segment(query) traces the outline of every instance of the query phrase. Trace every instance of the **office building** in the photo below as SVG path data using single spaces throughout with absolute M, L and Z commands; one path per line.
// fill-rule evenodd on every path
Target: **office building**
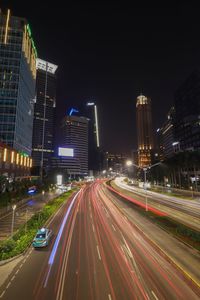
M 30 176 L 30 172 L 32 165 L 32 158 L 27 155 L 23 153 L 21 153 L 15 150 L 1 142 L 0 143 L 0 175 L 2 175 L 10 179 L 15 179 Z
M 88 168 L 91 175 L 97 175 L 99 172 L 101 168 L 102 163 L 101 162 L 100 143 L 99 132 L 99 128 L 98 109 L 96 104 L 94 101 L 90 101 L 85 105 L 84 106 L 81 110 L 83 112 L 84 116 L 88 118 Z
M 29 25 L 26 19 L 18 17 L 12 16 L 9 9 L 6 14 L 0 13 L 0 140 L 11 148 L 22 152 L 26 155 L 31 155 L 32 147 L 33 110 L 33 106 L 35 97 L 36 61 L 37 54 Z
M 189 77 L 179 88 L 175 93 L 174 99 L 175 113 L 174 132 L 175 130 L 175 146 L 179 148 L 181 151 L 190 150 L 192 151 L 200 149 L 200 72 L 196 69 Z
M 106 152 L 104 154 L 103 169 L 107 171 L 111 170 L 115 172 L 122 173 L 124 169 L 126 166 L 126 160 L 129 158 L 126 155 L 122 154 L 117 154 Z
M 60 157 L 65 160 L 66 169 L 68 169 L 68 173 L 70 174 L 74 173 L 74 169 L 78 170 L 79 167 L 79 173 L 75 175 L 84 176 L 88 175 L 88 118 L 73 115 L 69 116 L 68 114 L 62 121 L 61 129 L 62 131 L 62 147 L 70 150 L 65 153 L 60 153 Z
M 137 97 L 136 106 L 136 117 L 137 127 L 138 149 L 138 163 L 140 167 L 151 165 L 152 161 L 153 138 L 152 120 L 151 103 L 151 99 L 143 95 L 141 95 Z
M 159 156 L 160 160 L 167 159 L 173 156 L 175 151 L 174 142 L 175 144 L 174 130 L 174 126 L 175 110 L 172 106 L 167 115 L 167 118 L 161 128 L 157 129 L 158 151 Z
M 44 173 L 48 173 L 50 166 L 51 161 L 51 157 L 54 151 L 54 126 L 55 118 L 56 96 L 56 71 L 58 66 L 49 62 L 37 58 L 36 64 L 37 68 L 36 83 L 36 102 L 34 106 L 33 136 L 32 143 L 32 149 L 33 167 L 32 171 L 34 175 L 40 175 L 43 168 Z

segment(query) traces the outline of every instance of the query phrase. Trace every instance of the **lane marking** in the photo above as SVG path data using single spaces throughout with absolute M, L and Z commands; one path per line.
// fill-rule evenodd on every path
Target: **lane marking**
M 19 269 L 23 266 L 23 262 L 19 267 Z
M 112 227 L 115 232 L 116 230 L 113 224 L 112 223 Z
M 50 256 L 49 259 L 48 264 L 51 265 L 53 264 L 56 252 L 57 252 L 58 245 L 60 241 L 63 231 L 65 225 L 67 221 L 72 208 L 75 201 L 79 194 L 82 190 L 80 190 L 74 197 L 69 206 L 66 213 L 61 225 L 56 239 Z
M 48 281 L 52 266 L 54 262 L 55 257 L 58 247 L 62 234 L 70 213 L 75 201 L 79 194 L 82 190 L 81 188 L 77 194 L 76 193 L 70 204 L 65 215 L 59 230 L 58 234 L 54 243 L 53 250 L 52 248 L 51 254 L 49 258 L 48 265 L 49 265 L 49 269 L 44 283 L 44 288 L 46 288 Z M 77 214 L 77 211 L 76 212 Z
M 156 295 L 153 290 L 151 292 L 153 296 L 154 296 L 156 300 L 159 300 L 157 296 Z
M 6 287 L 7 290 L 8 288 L 11 284 L 11 282 L 9 282 Z
M 4 295 L 5 293 L 5 289 L 0 296 L 1 299 Z
M 94 225 L 92 223 L 92 227 L 94 234 L 95 232 Z
M 77 215 L 77 211 L 75 211 L 75 215 L 72 221 L 72 222 L 68 238 L 66 246 L 66 250 L 64 254 L 63 264 L 62 266 L 60 279 L 58 288 L 57 293 L 56 300 L 61 299 L 63 299 L 64 281 L 65 282 L 67 267 L 69 254 L 71 247 L 71 243 L 74 230 Z
M 123 240 L 127 250 L 128 254 L 130 257 L 131 258 L 133 259 L 133 256 L 131 251 L 123 235 L 122 236 Z
M 11 279 L 11 281 L 13 281 L 15 277 L 15 274 Z
M 97 249 L 99 260 L 101 260 L 101 257 L 98 245 L 97 246 L 96 245 Z
M 18 274 L 19 270 L 20 269 L 18 269 L 15 274 L 15 275 Z
M 110 294 L 108 294 L 108 296 L 109 300 L 112 300 L 112 298 Z

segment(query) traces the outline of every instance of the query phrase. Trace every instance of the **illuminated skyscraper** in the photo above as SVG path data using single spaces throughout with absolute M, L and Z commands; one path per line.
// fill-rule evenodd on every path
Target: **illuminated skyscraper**
M 137 132 L 138 142 L 138 163 L 140 167 L 151 165 L 151 154 L 153 147 L 153 137 L 152 120 L 151 103 L 151 99 L 143 95 L 137 96 L 136 109 Z
M 35 95 L 36 62 L 37 52 L 32 37 L 30 27 L 26 19 L 13 16 L 10 13 L 9 9 L 5 15 L 0 10 L 0 140 L 14 149 L 22 152 L 27 155 L 31 155 L 32 143 L 33 113 L 33 107 Z
M 37 65 L 36 88 L 36 94 L 37 92 L 36 102 L 34 106 L 33 138 L 32 143 L 33 172 L 34 175 L 39 175 L 39 169 L 41 177 L 43 168 L 47 172 L 50 165 L 50 159 L 54 151 L 54 147 L 53 143 L 54 137 L 54 124 L 55 118 L 56 96 L 56 71 L 58 66 L 49 62 L 45 61 L 41 59 L 37 59 Z
M 64 147 L 73 149 L 74 155 L 73 154 L 74 165 L 75 165 L 79 164 L 80 172 L 78 175 L 84 176 L 88 174 L 88 119 L 84 117 L 81 117 L 73 115 L 69 116 L 68 114 L 62 121 L 61 129 L 62 131 L 62 137 L 63 141 L 62 146 Z M 69 160 L 70 164 L 71 158 L 70 156 Z M 70 172 L 70 168 L 69 166 L 69 170 Z
M 98 116 L 97 105 L 92 101 L 91 101 L 87 103 L 86 108 L 82 111 L 85 111 L 85 117 L 86 115 L 89 120 L 88 125 L 88 130 L 89 134 L 88 137 L 89 141 L 88 146 L 88 165 L 90 173 L 98 173 L 100 170 L 100 150 L 99 131 L 99 125 Z

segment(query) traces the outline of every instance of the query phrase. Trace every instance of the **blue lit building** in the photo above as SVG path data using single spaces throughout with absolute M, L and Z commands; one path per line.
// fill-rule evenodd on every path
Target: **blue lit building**
M 12 148 L 31 156 L 32 144 L 33 114 L 33 107 L 35 96 L 36 61 L 37 54 L 35 46 L 32 38 L 31 31 L 26 19 L 12 16 L 9 9 L 6 14 L 0 13 L 0 140 Z

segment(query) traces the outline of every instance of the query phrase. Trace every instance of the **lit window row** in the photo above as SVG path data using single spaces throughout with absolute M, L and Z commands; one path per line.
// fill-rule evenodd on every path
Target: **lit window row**
M 22 167 L 32 167 L 32 159 L 30 157 L 26 156 L 14 151 L 10 151 L 6 148 L 4 148 L 3 153 L 3 162 L 14 164 L 18 165 Z

